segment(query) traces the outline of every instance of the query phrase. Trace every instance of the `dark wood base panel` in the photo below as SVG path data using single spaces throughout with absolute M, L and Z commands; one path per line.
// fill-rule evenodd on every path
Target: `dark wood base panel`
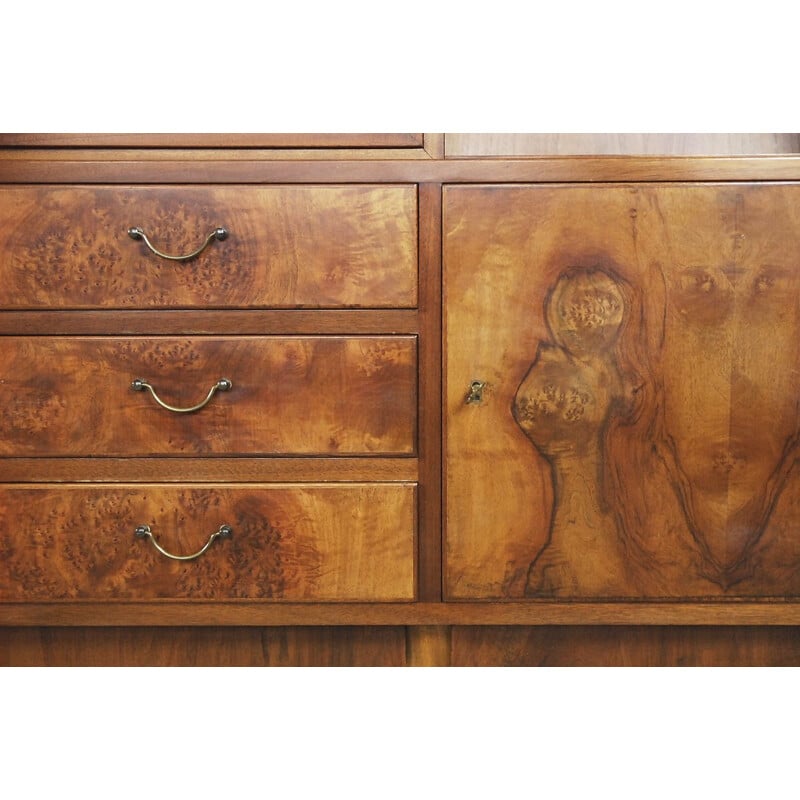
M 216 628 L 71 628 L 0 628 L 0 666 L 50 666 L 59 667 L 144 666 L 218 667 L 227 666 L 291 666 L 296 667 L 403 666 L 407 663 L 406 631 L 401 627 Z
M 598 667 L 603 666 L 768 666 L 777 667 L 800 666 L 800 631 L 794 627 L 587 627 L 412 627 L 391 626 L 285 627 L 230 627 L 146 628 L 114 627 L 75 628 L 53 627 L 10 627 L 0 629 L 0 666 L 43 666 L 66 667 L 103 666 L 436 666 Z
M 531 627 L 506 627 L 454 628 L 451 635 L 450 666 L 515 666 L 524 667 L 545 666 L 556 667 L 579 666 L 584 667 L 751 666 L 800 666 L 800 631 L 795 627 L 665 627 L 643 626 L 621 627 Z

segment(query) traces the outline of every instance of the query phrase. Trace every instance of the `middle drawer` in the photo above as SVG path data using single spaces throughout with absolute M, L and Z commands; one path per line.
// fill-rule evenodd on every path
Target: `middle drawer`
M 0 456 L 293 455 L 415 455 L 417 434 L 417 353 L 415 336 L 62 337 L 0 337 Z M 191 409 L 209 399 L 202 407 L 190 412 L 165 409 L 157 400 L 175 409 Z

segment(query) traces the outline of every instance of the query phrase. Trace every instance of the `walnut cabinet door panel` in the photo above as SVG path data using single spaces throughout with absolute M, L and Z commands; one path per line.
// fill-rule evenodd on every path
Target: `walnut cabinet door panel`
M 447 598 L 776 598 L 797 596 L 800 588 L 800 477 L 795 467 L 800 443 L 798 342 L 800 338 L 800 184 L 611 184 L 607 185 L 496 185 L 446 187 L 444 193 L 446 547 L 445 592 Z

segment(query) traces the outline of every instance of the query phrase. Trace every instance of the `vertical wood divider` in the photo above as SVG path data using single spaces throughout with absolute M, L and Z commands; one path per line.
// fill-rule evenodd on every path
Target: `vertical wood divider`
M 442 518 L 441 503 L 442 495 L 441 388 L 441 200 L 442 184 L 420 184 L 418 197 L 419 229 L 419 430 L 419 464 L 418 587 L 417 598 L 424 602 L 436 602 L 442 599 L 441 569 L 442 561 Z

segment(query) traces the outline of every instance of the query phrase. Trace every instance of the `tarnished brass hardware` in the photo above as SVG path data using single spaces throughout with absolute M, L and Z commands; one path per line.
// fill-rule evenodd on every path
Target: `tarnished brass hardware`
M 229 234 L 226 228 L 222 227 L 216 228 L 210 232 L 201 246 L 191 253 L 184 255 L 173 255 L 167 254 L 157 249 L 150 241 L 144 231 L 141 227 L 136 226 L 128 229 L 128 234 L 132 239 L 143 241 L 148 248 L 156 255 L 166 260 L 181 262 L 185 262 L 198 257 L 213 240 L 223 241 L 227 238 Z
M 480 403 L 483 398 L 483 391 L 486 387 L 486 383 L 481 381 L 475 380 L 470 385 L 469 390 L 464 401 L 468 404 Z
M 152 533 L 150 526 L 146 525 L 138 525 L 134 531 L 136 537 L 143 538 L 149 538 L 156 549 L 165 556 L 173 560 L 186 561 L 193 560 L 204 554 L 216 538 L 230 538 L 233 532 L 231 527 L 227 525 L 221 525 L 219 529 L 211 535 L 208 541 L 200 550 L 193 554 L 185 556 L 171 554 L 159 545 Z
M 229 379 L 225 378 L 220 379 L 212 386 L 204 400 L 196 405 L 186 408 L 181 408 L 172 406 L 166 403 L 159 398 L 154 388 L 151 384 L 144 380 L 136 378 L 132 383 L 131 388 L 135 391 L 141 391 L 148 390 L 159 405 L 165 409 L 175 413 L 190 413 L 198 411 L 207 405 L 217 391 L 229 391 L 232 387 L 232 383 Z

